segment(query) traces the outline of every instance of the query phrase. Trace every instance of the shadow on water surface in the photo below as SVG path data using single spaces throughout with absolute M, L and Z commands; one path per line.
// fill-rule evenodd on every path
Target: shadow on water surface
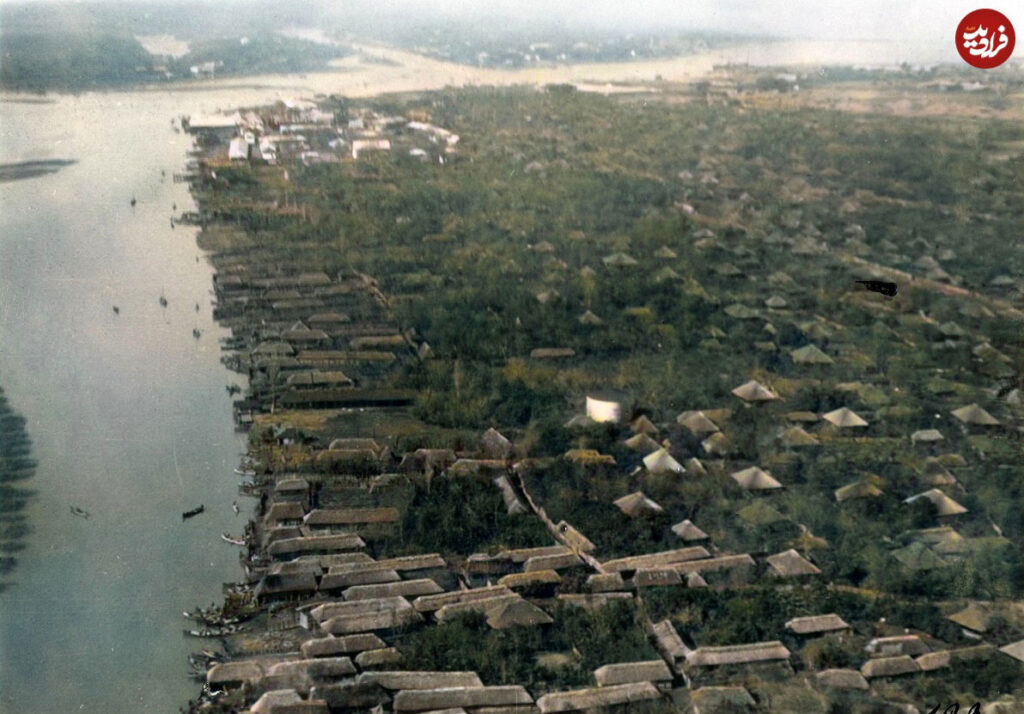
M 22 511 L 36 492 L 16 485 L 31 478 L 35 471 L 36 463 L 31 457 L 31 441 L 25 429 L 25 418 L 15 412 L 0 387 L 0 594 L 13 584 L 9 578 L 18 563 L 18 553 L 25 549 L 24 538 L 30 534 L 32 529 Z

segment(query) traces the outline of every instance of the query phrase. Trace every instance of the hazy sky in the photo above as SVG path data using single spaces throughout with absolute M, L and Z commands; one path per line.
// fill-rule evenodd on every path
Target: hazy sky
M 910 43 L 952 43 L 956 25 L 966 13 L 979 7 L 995 7 L 1024 29 L 1024 1 L 1015 0 L 1011 3 L 950 0 L 529 0 L 323 0 L 320 5 L 337 18 L 353 10 L 363 17 L 416 18 L 432 17 L 471 19 L 501 28 L 501 17 L 529 22 L 534 21 L 567 25 L 586 24 L 606 28 L 629 30 L 672 29 L 709 29 L 790 37 L 832 39 L 880 39 L 904 41 Z M 153 4 L 176 4 L 170 0 L 113 0 L 138 9 Z M 280 0 L 290 13 L 309 4 L 304 0 Z M 247 0 L 207 0 L 221 7 L 233 4 L 245 5 Z M 37 3 L 55 0 L 16 0 Z M 0 0 L 0 4 L 11 5 L 11 0 Z

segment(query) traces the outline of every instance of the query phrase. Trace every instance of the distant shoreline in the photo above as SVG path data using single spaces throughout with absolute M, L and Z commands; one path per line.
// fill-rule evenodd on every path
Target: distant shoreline
M 37 160 L 0 164 L 0 183 L 28 179 L 57 172 L 67 166 L 77 163 L 77 160 L 59 159 L 51 159 L 47 160 Z

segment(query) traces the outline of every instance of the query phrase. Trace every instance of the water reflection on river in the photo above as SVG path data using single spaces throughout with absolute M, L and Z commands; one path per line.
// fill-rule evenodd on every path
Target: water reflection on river
M 236 480 L 232 472 L 243 442 L 233 433 L 226 384 L 236 378 L 220 365 L 217 339 L 224 334 L 212 323 L 210 301 L 211 272 L 188 229 L 168 225 L 174 203 L 180 211 L 192 206 L 184 185 L 172 183 L 172 173 L 181 170 L 190 141 L 170 127 L 173 117 L 323 91 L 357 95 L 476 82 L 503 84 L 585 80 L 687 78 L 725 60 L 775 64 L 791 60 L 814 61 L 817 50 L 795 43 L 788 54 L 759 47 L 698 58 L 499 73 L 390 54 L 397 67 L 348 61 L 339 73 L 215 82 L 200 91 L 184 89 L 61 97 L 54 103 L 0 103 L 0 162 L 66 157 L 79 161 L 55 174 L 0 185 L 0 379 L 12 403 L 26 416 L 39 465 L 31 486 L 40 492 L 26 513 L 35 527 L 15 575 L 16 585 L 0 596 L 0 710 L 13 712 L 126 711 L 174 712 L 197 689 L 185 677 L 186 653 L 202 643 L 183 639 L 180 610 L 216 599 L 222 580 L 237 578 L 236 550 L 218 539 L 222 530 L 241 532 L 244 517 L 232 514 Z M 878 47 L 848 46 L 844 56 L 832 43 L 829 60 L 865 63 L 905 59 L 877 53 Z M 204 502 L 206 513 L 184 524 L 180 512 Z M 71 516 L 71 504 L 92 512 L 89 521 Z

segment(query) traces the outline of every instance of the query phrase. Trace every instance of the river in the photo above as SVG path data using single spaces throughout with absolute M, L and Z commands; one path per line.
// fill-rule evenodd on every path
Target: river
M 24 714 L 62 712 L 175 712 L 197 689 L 186 677 L 186 653 L 205 644 L 182 636 L 181 610 L 218 599 L 222 581 L 238 578 L 237 550 L 219 540 L 221 531 L 241 532 L 249 504 L 238 517 L 231 510 L 238 478 L 232 473 L 245 441 L 233 431 L 227 384 L 238 379 L 220 364 L 218 339 L 226 334 L 211 321 L 211 267 L 196 247 L 194 230 L 169 225 L 174 203 L 180 212 L 193 206 L 185 185 L 171 181 L 185 162 L 190 138 L 172 130 L 171 118 L 321 92 L 354 96 L 473 83 L 505 84 L 693 77 L 721 61 L 781 62 L 808 58 L 806 42 L 787 53 L 756 48 L 652 62 L 520 70 L 506 73 L 461 67 L 380 48 L 366 49 L 395 61 L 394 67 L 345 59 L 334 71 L 298 76 L 259 77 L 135 91 L 59 96 L 49 103 L 9 101 L 0 104 L 0 162 L 58 158 L 78 160 L 56 173 L 0 185 L 0 380 L 13 406 L 26 417 L 39 469 L 27 486 L 39 492 L 26 512 L 34 528 L 13 577 L 14 586 L 0 594 L 0 711 Z M 895 59 L 860 46 L 830 60 L 863 63 Z M 179 513 L 202 503 L 207 512 L 185 523 Z M 92 513 L 88 521 L 69 514 L 72 504 Z

